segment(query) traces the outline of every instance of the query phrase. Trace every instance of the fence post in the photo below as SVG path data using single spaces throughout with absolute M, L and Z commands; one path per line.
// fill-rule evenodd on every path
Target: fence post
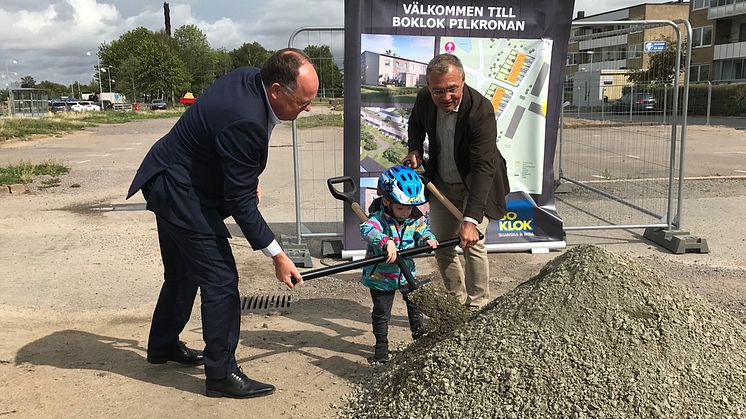
M 632 114 L 633 116 L 634 92 L 634 85 L 633 83 L 630 87 L 630 100 L 629 117 L 629 121 L 632 121 L 633 117 Z
M 665 126 L 666 121 L 667 101 L 667 83 L 665 83 L 664 86 L 663 106 L 663 123 Z
M 712 88 L 712 84 L 709 80 L 707 81 L 708 85 L 708 95 L 707 108 L 706 121 L 706 125 L 709 126 L 710 124 L 711 103 Z

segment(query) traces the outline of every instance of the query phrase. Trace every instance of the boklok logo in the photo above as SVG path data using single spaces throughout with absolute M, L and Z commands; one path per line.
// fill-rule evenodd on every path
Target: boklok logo
M 532 236 L 534 233 L 534 213 L 533 204 L 526 200 L 508 200 L 508 207 L 509 210 L 502 219 L 498 220 L 498 233 L 502 236 Z
M 512 211 L 507 213 L 503 218 L 499 220 L 499 230 L 508 232 L 527 231 L 533 231 L 532 225 L 533 221 L 532 219 L 528 220 L 518 219 L 518 214 Z

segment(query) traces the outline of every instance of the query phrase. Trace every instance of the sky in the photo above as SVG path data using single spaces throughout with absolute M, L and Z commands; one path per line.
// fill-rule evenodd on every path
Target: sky
M 15 80 L 31 74 L 37 82 L 48 80 L 67 85 L 74 81 L 90 83 L 96 66 L 96 52 L 99 45 L 118 39 L 123 34 L 140 26 L 156 31 L 164 28 L 163 0 L 0 0 L 0 88 L 5 88 L 8 78 Z M 229 51 L 245 43 L 258 42 L 266 48 L 275 50 L 285 47 L 294 31 L 302 27 L 342 27 L 344 23 L 344 0 L 170 0 L 169 4 L 172 31 L 183 25 L 194 24 L 204 32 L 213 48 L 225 48 Z M 576 0 L 573 16 L 581 9 L 588 15 L 638 4 L 645 1 L 621 0 Z M 308 44 L 332 44 L 332 50 L 341 50 L 341 38 L 323 32 L 313 35 L 306 33 L 299 35 L 294 46 L 302 48 Z M 116 78 L 116 69 L 112 69 L 111 77 Z M 106 84 L 108 76 L 104 74 L 103 79 Z

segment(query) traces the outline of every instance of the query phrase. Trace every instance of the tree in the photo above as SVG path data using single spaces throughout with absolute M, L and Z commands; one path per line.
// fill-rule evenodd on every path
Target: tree
M 70 95 L 71 90 L 69 86 L 64 85 L 45 80 L 37 84 L 36 88 L 47 90 L 49 98 L 57 98 L 61 96 L 66 96 Z
M 673 82 L 676 75 L 675 67 L 677 52 L 676 44 L 671 42 L 670 39 L 665 38 L 669 45 L 665 51 L 650 53 L 652 56 L 649 61 L 648 68 L 634 71 L 627 77 L 631 83 L 641 84 L 662 83 L 667 84 Z M 679 71 L 679 75 L 683 73 L 684 69 L 686 46 L 682 46 L 681 59 L 681 63 Z
M 340 95 L 343 89 L 343 81 L 341 72 L 336 63 L 328 45 L 322 45 L 318 46 L 312 45 L 308 45 L 304 50 L 315 66 L 319 77 L 319 96 L 322 97 L 332 96 L 332 97 Z
M 191 79 L 191 91 L 196 92 L 203 92 L 215 79 L 217 61 L 217 57 L 210 46 L 206 36 L 196 25 L 186 25 L 177 29 L 174 33 L 174 38 L 177 54 L 183 63 Z
M 230 54 L 233 62 L 233 67 L 236 68 L 243 66 L 261 67 L 274 52 L 266 49 L 262 45 L 257 42 L 245 43 L 238 48 L 233 50 Z
M 37 85 L 33 77 L 29 75 L 22 77 L 20 81 L 20 87 L 23 88 L 33 88 Z
M 102 66 L 111 65 L 124 71 L 118 71 L 118 80 L 124 86 L 129 87 L 136 84 L 137 93 L 157 97 L 172 96 L 176 94 L 181 95 L 190 88 L 190 77 L 185 65 L 176 53 L 175 48 L 176 43 L 164 33 L 156 33 L 141 27 L 128 32 L 124 34 L 110 44 L 103 44 L 99 49 Z
M 233 59 L 230 52 L 223 48 L 213 51 L 215 58 L 216 65 L 215 70 L 215 75 L 216 79 L 228 73 L 234 69 Z

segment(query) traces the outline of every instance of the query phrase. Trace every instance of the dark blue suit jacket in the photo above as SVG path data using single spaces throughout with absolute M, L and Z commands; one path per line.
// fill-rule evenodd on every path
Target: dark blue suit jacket
M 259 69 L 246 67 L 237 69 L 219 79 L 191 105 L 168 133 L 154 144 L 144 159 L 130 187 L 127 199 L 142 189 L 147 201 L 147 208 L 177 226 L 199 233 L 231 237 L 223 221 L 228 215 L 232 216 L 254 249 L 266 248 L 275 237 L 258 210 L 256 193 L 259 176 L 266 166 L 269 136 L 269 117 L 271 110 L 262 86 Z

